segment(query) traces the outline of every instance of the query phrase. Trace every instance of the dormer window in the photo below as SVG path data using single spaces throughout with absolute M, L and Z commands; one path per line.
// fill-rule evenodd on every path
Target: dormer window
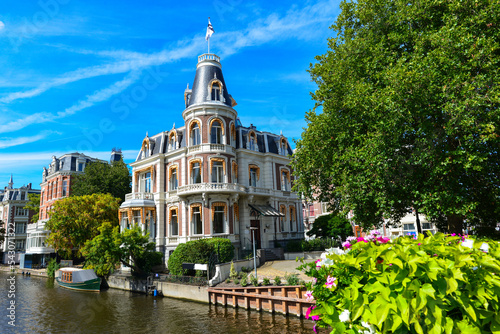
M 217 120 L 216 120 L 212 122 L 211 129 L 211 143 L 214 144 L 222 144 L 222 128 L 221 123 Z
M 257 138 L 255 132 L 251 131 L 248 136 L 248 149 L 254 151 L 258 151 Z
M 282 139 L 280 142 L 280 154 L 284 156 L 287 156 L 288 155 L 287 144 L 285 139 Z
M 211 100 L 216 101 L 221 101 L 221 87 L 219 86 L 220 85 L 216 83 L 212 85 L 211 98 Z
M 190 136 L 191 138 L 191 144 L 192 146 L 199 145 L 201 144 L 200 135 L 200 129 L 197 122 L 195 122 L 192 127 L 191 130 Z
M 176 136 L 175 132 L 171 132 L 171 133 L 169 137 L 169 150 L 175 150 L 177 148 L 176 145 Z

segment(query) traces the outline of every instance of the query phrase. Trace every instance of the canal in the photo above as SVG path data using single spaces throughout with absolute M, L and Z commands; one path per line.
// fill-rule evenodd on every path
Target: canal
M 0 271 L 0 317 L 0 333 L 215 333 L 314 333 L 312 321 L 292 316 L 285 317 L 279 314 L 262 313 L 248 310 L 228 308 L 168 298 L 159 298 L 118 290 L 110 289 L 99 293 L 79 292 L 61 288 L 51 279 L 14 275 L 15 280 L 10 280 L 10 273 Z

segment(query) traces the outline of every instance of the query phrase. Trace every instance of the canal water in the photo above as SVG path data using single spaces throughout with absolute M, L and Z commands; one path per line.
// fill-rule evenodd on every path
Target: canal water
M 0 333 L 215 333 L 313 333 L 313 322 L 302 318 L 240 309 L 229 308 L 167 298 L 159 298 L 113 289 L 96 293 L 73 291 L 61 288 L 51 279 L 14 275 L 15 279 L 9 281 L 10 273 L 0 271 Z

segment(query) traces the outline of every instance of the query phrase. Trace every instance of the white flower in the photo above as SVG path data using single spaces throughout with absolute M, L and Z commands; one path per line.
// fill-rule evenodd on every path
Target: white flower
M 376 332 L 375 328 L 374 326 L 363 321 L 362 320 L 361 325 L 364 327 L 368 329 L 368 330 L 363 331 L 364 334 L 375 334 Z
M 350 320 L 350 311 L 346 309 L 346 310 L 343 311 L 339 316 L 339 320 L 342 322 L 349 322 Z
M 467 247 L 471 249 L 473 248 L 474 240 L 472 239 L 465 239 L 461 244 L 462 246 Z
M 488 253 L 489 249 L 489 245 L 487 243 L 483 243 L 480 248 L 480 250 L 482 250 L 484 252 Z

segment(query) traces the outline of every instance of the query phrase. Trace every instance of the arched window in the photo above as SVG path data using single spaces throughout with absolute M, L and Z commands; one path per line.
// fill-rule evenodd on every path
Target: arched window
M 193 146 L 201 144 L 200 135 L 200 130 L 199 126 L 197 122 L 194 122 L 191 128 L 190 136 L 191 140 L 191 145 Z
M 285 227 L 286 213 L 286 206 L 284 205 L 280 205 L 280 215 L 281 213 L 280 222 L 280 231 L 283 232 Z
M 170 235 L 173 236 L 177 236 L 179 235 L 178 222 L 178 209 L 177 207 L 173 207 L 169 209 L 170 213 L 169 218 L 170 231 Z
M 290 215 L 289 219 L 290 223 L 290 231 L 294 231 L 294 227 L 296 224 L 296 211 L 294 206 L 290 206 Z
M 176 136 L 174 132 L 172 132 L 169 137 L 169 149 L 171 150 L 175 150 L 176 148 Z
M 211 170 L 211 175 L 212 183 L 223 183 L 224 181 L 225 169 L 225 160 L 221 158 L 213 158 L 210 160 Z
M 285 139 L 283 137 L 280 142 L 280 154 L 286 156 L 288 155 L 287 144 Z
M 255 132 L 253 132 L 253 131 L 249 133 L 249 137 L 248 138 L 249 142 L 248 149 L 252 150 L 253 151 L 258 151 L 257 140 L 257 138 Z
M 217 82 L 212 85 L 211 96 L 211 100 L 216 101 L 221 101 L 221 91 L 222 91 L 220 86 Z
M 282 169 L 281 172 L 281 190 L 284 191 L 290 191 L 290 174 L 288 170 L 284 169 Z
M 199 160 L 192 160 L 190 164 L 191 168 L 190 173 L 191 171 L 191 182 L 192 184 L 201 183 L 201 161 Z
M 225 203 L 223 202 L 217 202 L 212 204 L 212 220 L 213 232 L 214 234 L 225 233 L 225 220 L 227 207 Z
M 211 127 L 211 143 L 216 144 L 222 144 L 222 128 L 221 123 L 217 120 L 216 120 L 212 122 Z
M 233 169 L 232 176 L 232 182 L 234 183 L 238 183 L 238 165 L 234 160 L 232 163 L 232 171 Z
M 202 208 L 201 204 L 195 204 L 191 205 L 191 228 L 192 234 L 203 234 L 202 213 L 201 208 L 202 210 Z
M 249 186 L 256 187 L 257 187 L 258 181 L 260 177 L 260 168 L 256 165 L 251 164 L 250 166 L 249 164 Z
M 173 166 L 170 168 L 169 179 L 170 190 L 176 190 L 178 187 L 178 179 L 177 170 L 177 166 Z

